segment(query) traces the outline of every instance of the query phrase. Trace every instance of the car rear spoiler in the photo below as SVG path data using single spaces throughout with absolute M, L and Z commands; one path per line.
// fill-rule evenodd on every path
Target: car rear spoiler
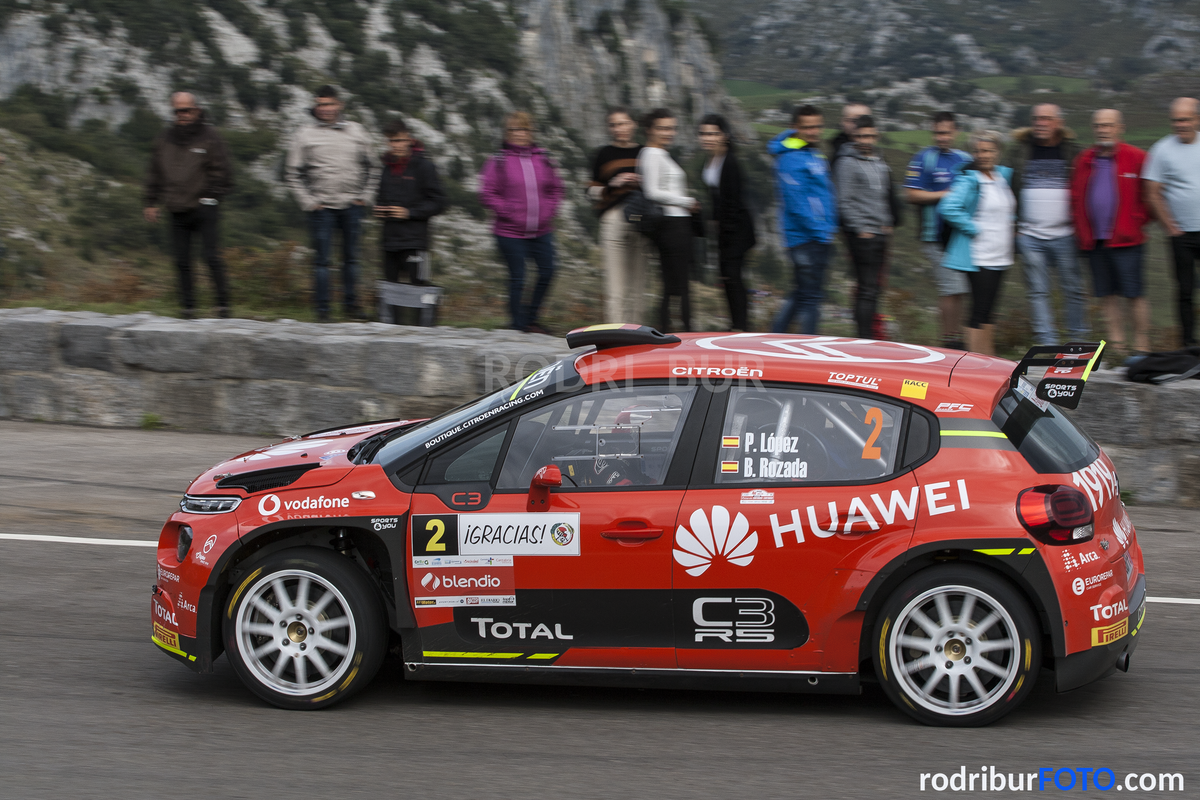
M 1086 381 L 1098 363 L 1107 343 L 1103 340 L 1099 342 L 1058 345 L 1036 346 L 1029 349 L 1011 374 L 1010 387 L 1044 409 L 1047 402 L 1070 409 L 1078 407 Z M 1046 367 L 1046 373 L 1035 386 L 1026 377 L 1030 367 Z

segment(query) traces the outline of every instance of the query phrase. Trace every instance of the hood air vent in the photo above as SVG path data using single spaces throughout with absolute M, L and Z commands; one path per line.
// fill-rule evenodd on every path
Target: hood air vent
M 215 486 L 220 489 L 241 488 L 251 494 L 271 489 L 275 489 L 287 486 L 295 482 L 305 473 L 322 465 L 317 463 L 254 471 L 227 476 L 219 480 Z

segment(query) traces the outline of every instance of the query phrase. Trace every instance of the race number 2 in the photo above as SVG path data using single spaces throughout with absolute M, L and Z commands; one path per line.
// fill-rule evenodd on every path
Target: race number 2
M 455 555 L 459 554 L 458 541 L 458 516 L 454 514 L 442 515 L 414 515 L 412 519 L 412 556 L 438 556 Z
M 882 430 L 883 417 L 881 409 L 877 407 L 872 407 L 866 412 L 865 422 L 869 425 L 873 424 L 874 427 L 864 446 L 862 453 L 862 459 L 867 460 L 873 460 L 881 458 L 881 447 L 874 445 Z

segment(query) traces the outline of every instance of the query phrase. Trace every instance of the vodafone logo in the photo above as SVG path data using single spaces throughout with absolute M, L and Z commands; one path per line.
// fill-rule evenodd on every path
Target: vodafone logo
M 946 356 L 927 347 L 899 342 L 880 342 L 866 339 L 826 336 L 775 338 L 767 334 L 744 333 L 700 339 L 696 342 L 700 348 L 773 358 L 812 362 L 840 363 L 844 364 L 891 363 L 923 364 L 943 361 Z
M 341 498 L 320 496 L 315 498 L 310 497 L 294 500 L 282 500 L 272 493 L 260 499 L 258 506 L 259 513 L 266 518 L 278 514 L 281 509 L 289 511 L 301 511 L 348 508 L 350 503 L 350 498 Z M 354 497 L 365 493 L 355 493 Z

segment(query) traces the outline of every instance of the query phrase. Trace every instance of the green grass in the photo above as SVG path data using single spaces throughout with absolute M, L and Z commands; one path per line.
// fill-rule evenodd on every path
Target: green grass
M 1024 94 L 1040 89 L 1048 89 L 1052 92 L 1069 94 L 1089 91 L 1090 83 L 1088 79 L 1053 76 L 1027 76 L 990 76 L 971 79 L 971 83 L 983 89 L 1000 94 Z
M 759 82 L 742 80 L 724 80 L 723 84 L 726 91 L 733 97 L 739 99 L 756 96 L 767 95 L 775 95 L 783 93 L 779 88 Z

